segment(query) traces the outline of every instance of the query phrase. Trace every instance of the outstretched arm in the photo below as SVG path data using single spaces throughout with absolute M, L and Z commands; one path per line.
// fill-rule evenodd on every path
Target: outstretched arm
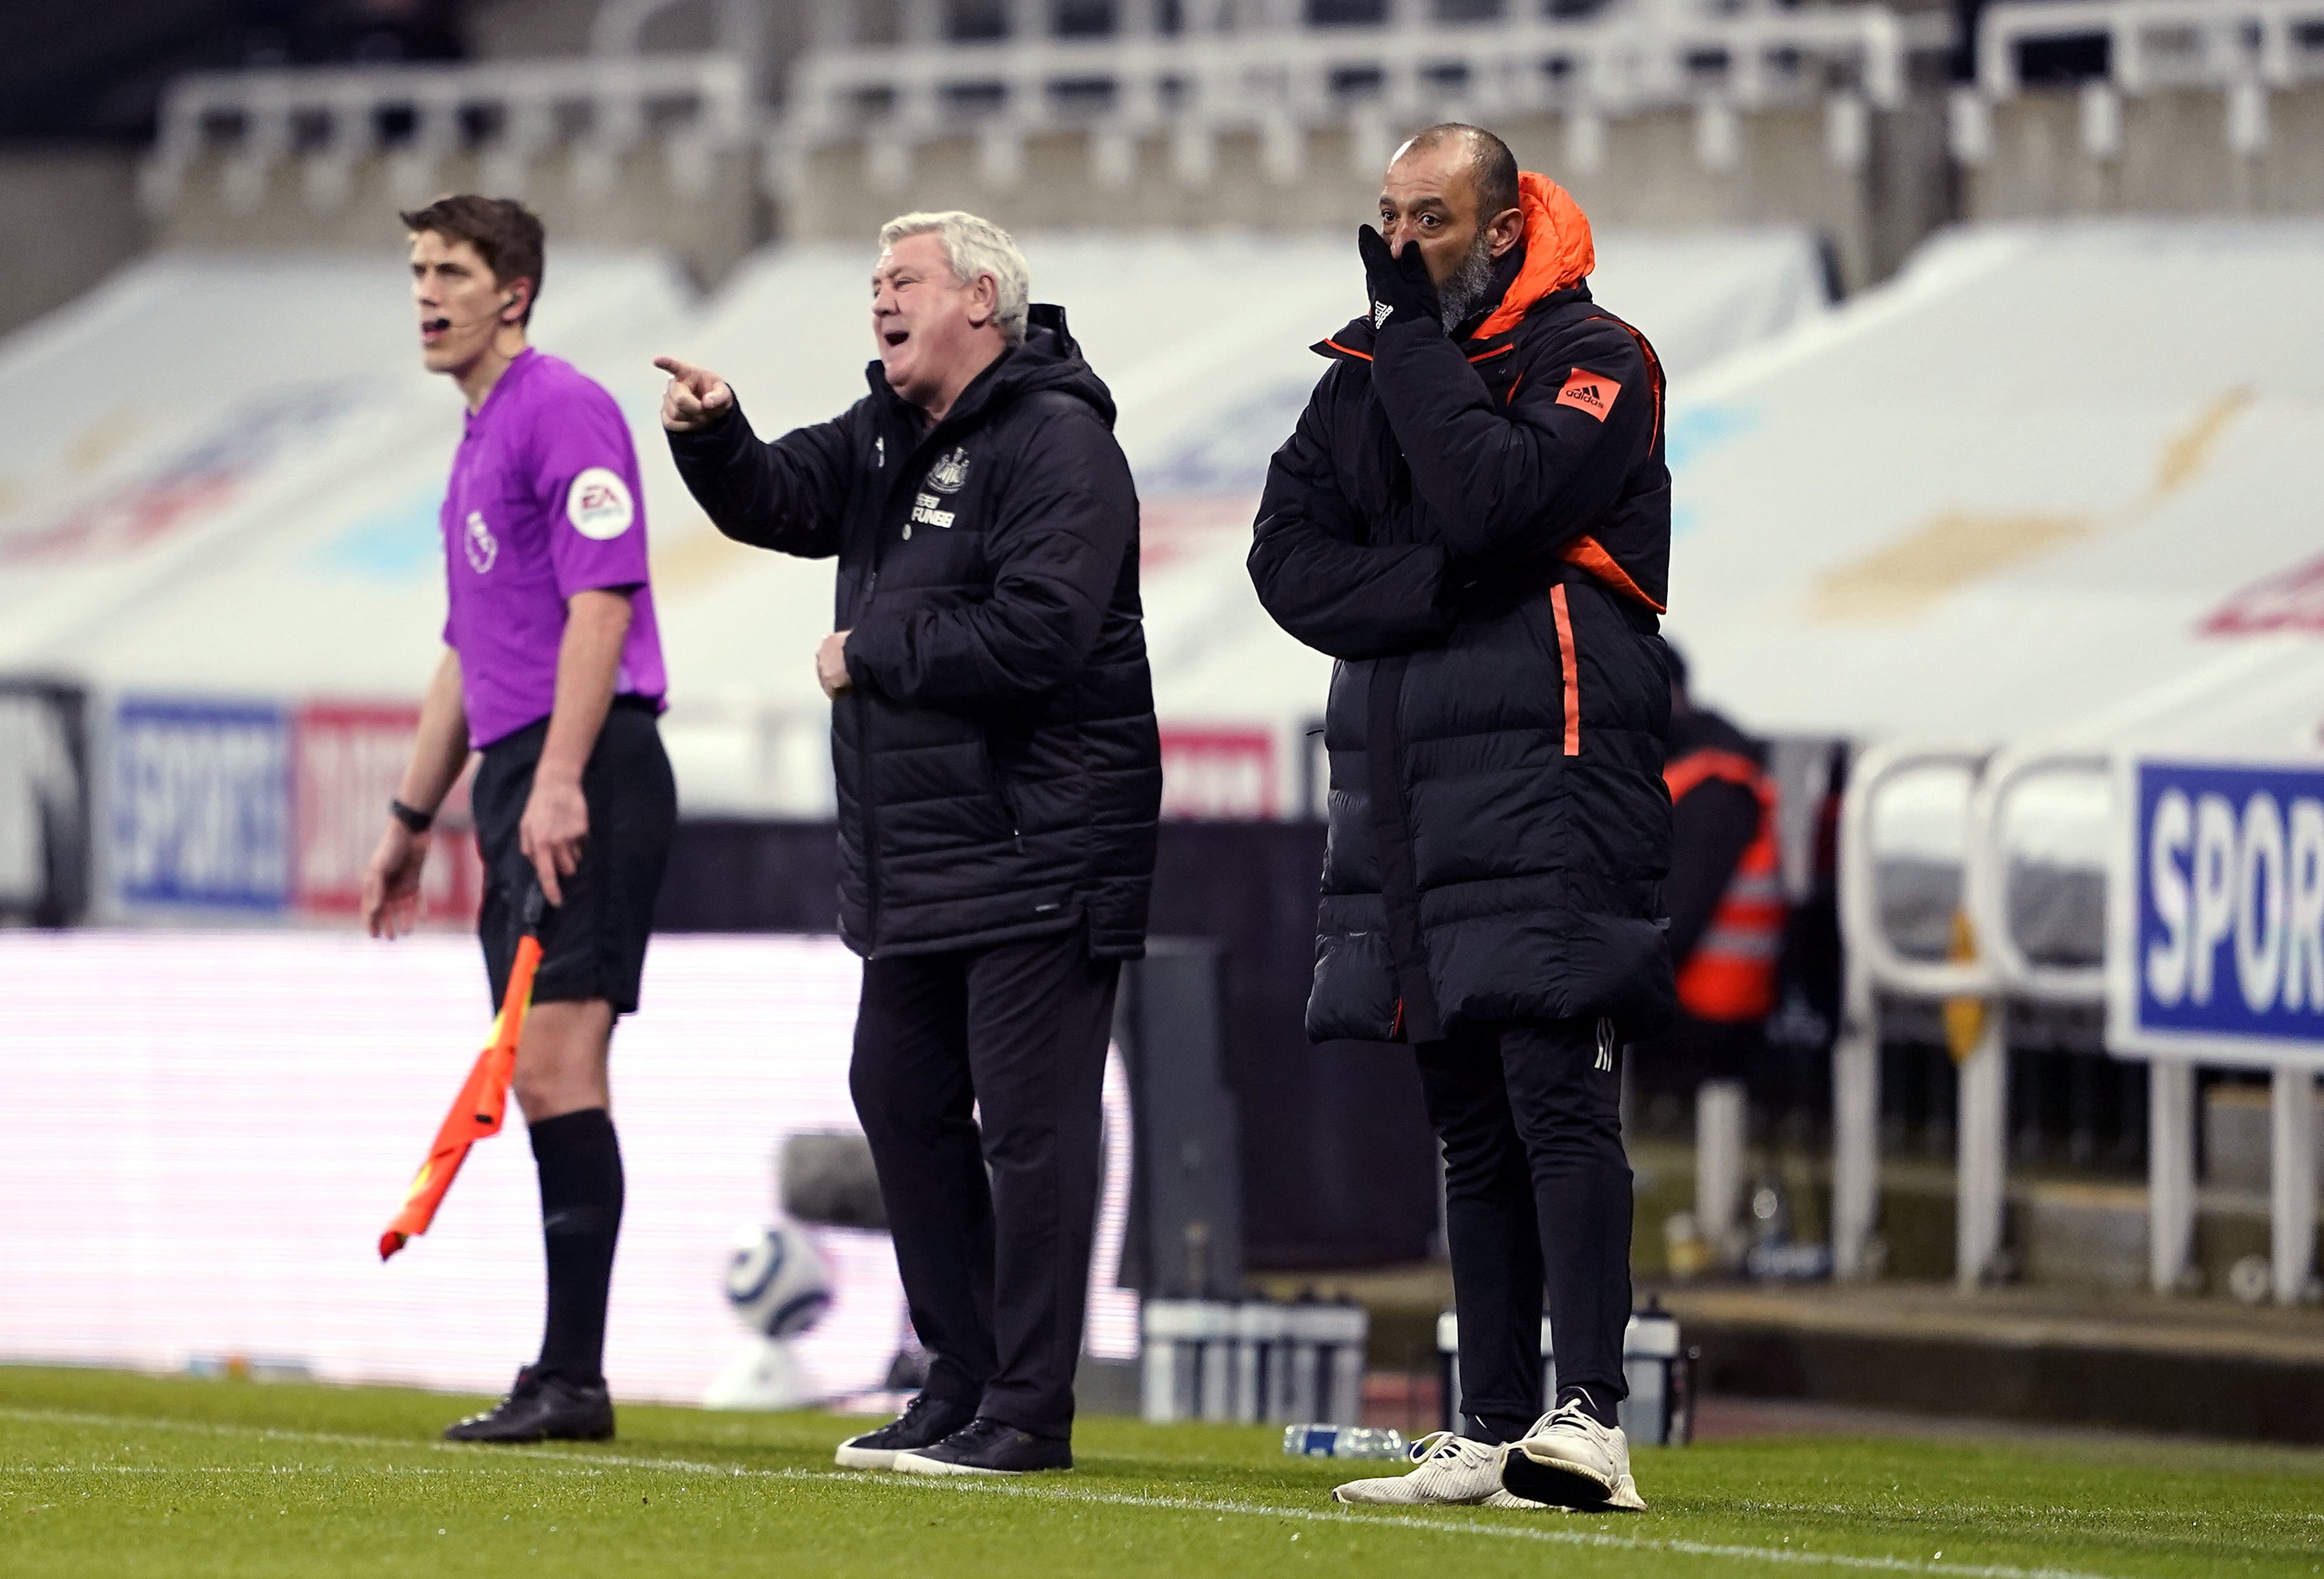
M 718 531 L 735 540 L 806 559 L 836 555 L 856 451 L 850 426 L 862 407 L 832 421 L 801 428 L 770 443 L 759 442 L 730 386 L 715 374 L 670 357 L 659 357 L 654 365 L 671 374 L 661 415 L 679 476 Z

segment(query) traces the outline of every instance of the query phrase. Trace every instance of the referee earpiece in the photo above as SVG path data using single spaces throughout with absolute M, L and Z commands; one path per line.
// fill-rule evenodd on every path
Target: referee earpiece
M 493 313 L 457 322 L 447 315 L 432 320 L 423 326 L 443 329 L 472 328 L 489 320 L 503 326 L 509 322 L 503 315 L 519 302 L 520 293 L 509 291 Z

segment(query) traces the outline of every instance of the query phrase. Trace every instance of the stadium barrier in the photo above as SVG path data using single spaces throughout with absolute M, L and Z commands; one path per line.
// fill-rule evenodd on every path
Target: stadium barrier
M 1143 1307 L 1142 1417 L 1156 1424 L 1185 1419 L 1290 1423 L 1306 1421 L 1351 1425 L 1360 1421 L 1369 1313 L 1354 1303 L 1151 1299 Z
M 1209 1222 L 1204 1260 L 1213 1277 L 1230 1265 L 1284 1272 L 1410 1263 L 1429 1257 L 1439 1225 L 1436 1156 L 1409 1049 L 1394 1044 L 1308 1041 L 1304 1015 L 1314 971 L 1315 906 L 1326 832 L 1320 822 L 1170 821 L 1159 825 L 1149 929 L 1150 963 L 1162 967 L 1182 948 L 1186 970 L 1206 970 L 1205 950 L 1218 951 L 1218 1073 L 1240 1131 L 1231 1157 L 1180 1177 L 1185 1192 L 1144 1205 L 1158 1260 L 1147 1267 L 1164 1292 L 1198 1293 L 1199 1285 L 1173 1285 L 1188 1223 Z M 662 932 L 829 932 L 835 925 L 838 858 L 835 828 L 829 822 L 726 818 L 680 821 L 656 925 Z M 1201 1048 L 1168 1026 L 1140 1023 L 1140 989 L 1126 981 L 1120 1035 L 1138 1075 L 1140 1037 L 1187 1067 L 1175 1071 L 1172 1100 L 1143 1108 L 1149 1155 L 1184 1154 L 1184 1140 L 1199 1138 L 1208 1158 L 1224 1127 L 1209 1117 Z M 1240 1201 L 1239 1257 L 1213 1190 L 1230 1192 Z M 1212 1168 L 1239 1169 L 1239 1187 Z
M 1843 813 L 1840 893 L 1847 964 L 1841 1036 L 1834 1048 L 1833 1256 L 1840 1278 L 1869 1276 L 1878 1212 L 1878 991 L 1945 1001 L 1960 1078 L 1957 1148 L 1956 1281 L 1971 1289 L 2002 1273 L 2007 1195 L 2008 1007 L 2014 1001 L 2105 1008 L 2107 1054 L 2148 1064 L 2147 1282 L 2159 1294 L 2189 1288 L 2196 1220 L 2195 1071 L 2200 1067 L 2266 1070 L 2270 1077 L 2269 1291 L 2279 1305 L 2317 1298 L 2318 1145 L 2313 1114 L 2317 1072 L 2324 1067 L 2324 765 L 2316 761 L 2170 754 L 2135 747 L 2015 749 L 1896 744 L 1868 750 L 1852 773 Z M 2072 775 L 2104 784 L 2110 802 L 2102 964 L 2068 965 L 2035 957 L 2015 932 L 2012 887 L 2029 875 L 2007 836 L 2012 800 L 2032 783 Z M 1948 961 L 1907 958 L 1883 924 L 1872 818 L 1878 796 L 1906 776 L 1932 770 L 1967 771 L 1974 780 L 1963 834 L 1962 943 Z

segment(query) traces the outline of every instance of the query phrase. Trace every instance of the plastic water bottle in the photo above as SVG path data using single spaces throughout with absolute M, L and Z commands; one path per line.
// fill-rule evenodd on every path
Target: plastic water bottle
M 1396 1428 L 1304 1423 L 1289 1425 L 1285 1430 L 1284 1451 L 1286 1455 L 1350 1459 L 1397 1459 L 1405 1456 L 1408 1446 L 1403 1433 Z

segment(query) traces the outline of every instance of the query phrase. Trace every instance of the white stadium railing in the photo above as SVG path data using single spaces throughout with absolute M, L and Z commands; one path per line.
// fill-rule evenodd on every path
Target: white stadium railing
M 2101 39 L 2107 43 L 2107 77 L 2080 86 L 2079 131 L 2083 152 L 2093 159 L 2111 159 L 2120 151 L 2122 99 L 2160 88 L 2205 88 L 2223 93 L 2227 143 L 2239 155 L 2258 153 L 2269 142 L 2268 95 L 2324 79 L 2324 0 L 2003 0 L 1986 8 L 1979 25 L 1975 84 L 1955 89 L 1950 106 L 1950 143 L 1955 158 L 1971 166 L 1986 164 L 1994 152 L 1993 108 L 2021 94 L 2020 55 L 2026 45 Z
M 1852 765 L 1843 805 L 1840 845 L 1839 899 L 1845 971 L 1840 1032 L 1834 1045 L 1833 1252 L 1836 1275 L 1847 1279 L 1874 1273 L 1869 1251 L 1878 1223 L 1880 1117 L 1878 993 L 1884 990 L 1921 999 L 1987 998 L 1992 988 L 1991 970 L 1980 960 L 1931 962 L 1908 958 L 1895 947 L 1881 919 L 1872 821 L 1881 789 L 1910 774 L 1940 769 L 1978 773 L 1991 751 L 1977 744 L 1873 746 Z M 2006 1095 L 2006 1080 L 1989 1079 L 2006 1057 L 2001 1046 L 1982 1046 L 1965 1067 L 1958 1133 L 1964 1197 L 1974 1177 L 1996 1201 L 1992 1213 L 1973 1210 L 1967 1197 L 1960 1204 L 1957 1258 L 1965 1281 L 1981 1279 L 1999 1243 L 1998 1232 L 1970 1231 L 1997 1212 L 2005 1159 L 1968 1115 Z M 1987 1025 L 1986 1042 L 1997 1042 L 1999 1026 Z M 1978 1150 L 1972 1156 L 1971 1130 L 1978 1131 Z M 1973 1085 L 1968 1071 L 1980 1072 Z
M 265 69 L 189 74 L 170 84 L 142 188 L 149 209 L 167 210 L 198 157 L 219 156 L 229 208 L 255 208 L 278 162 L 297 158 L 309 207 L 328 211 L 346 200 L 357 161 L 385 156 L 398 195 L 424 194 L 448 152 L 477 149 L 495 183 L 513 186 L 540 154 L 569 145 L 579 187 L 610 186 L 617 160 L 654 137 L 681 192 L 704 190 L 711 155 L 764 140 L 766 180 L 777 197 L 796 191 L 816 149 L 862 141 L 872 185 L 900 188 L 922 143 L 965 134 L 976 139 L 982 177 L 1004 187 L 1022 178 L 1028 138 L 1056 130 L 1085 134 L 1091 176 L 1109 187 L 1134 179 L 1140 138 L 1167 134 L 1175 177 L 1196 188 L 1211 180 L 1222 134 L 1256 134 L 1268 175 L 1286 184 L 1304 176 L 1310 129 L 1346 129 L 1354 166 L 1375 171 L 1398 132 L 1434 115 L 1562 115 L 1567 163 L 1587 173 L 1601 164 L 1608 121 L 1655 110 L 1692 109 L 1698 158 L 1713 170 L 1740 162 L 1742 113 L 1774 106 L 1822 106 L 1826 158 L 1837 168 L 1860 169 L 1870 154 L 1872 114 L 1904 103 L 1913 57 L 1949 42 L 1946 21 L 1873 4 L 1817 10 L 1618 7 L 1587 18 L 1519 17 L 1433 25 L 1402 4 L 1386 26 L 1319 26 L 1261 12 L 1263 25 L 1230 25 L 1223 7 L 1189 5 L 1180 32 L 1153 32 L 1148 7 L 1123 5 L 1118 32 L 1088 38 L 1045 34 L 1046 8 L 1017 6 L 1019 26 L 1001 40 L 947 41 L 937 0 L 904 0 L 899 44 L 854 44 L 853 7 L 825 3 L 810 11 L 810 45 L 791 67 L 783 112 L 769 116 L 759 101 L 756 11 L 731 1 L 717 10 L 719 51 L 697 55 L 644 53 L 642 32 L 671 0 L 604 0 L 586 57 L 523 61 Z
M 1386 156 L 1394 130 L 1435 115 L 1565 115 L 1569 160 L 1587 171 L 1599 163 L 1605 119 L 1656 109 L 1693 107 L 1699 155 L 1716 167 L 1739 157 L 1738 112 L 1779 105 L 1825 105 L 1828 153 L 1838 165 L 1858 166 L 1868 152 L 1869 112 L 1904 102 L 1910 55 L 1944 43 L 1941 18 L 1902 19 L 1883 5 L 1813 11 L 1745 11 L 1722 16 L 1626 8 L 1580 20 L 1520 17 L 1457 25 L 1400 21 L 1383 26 L 1277 25 L 1268 29 L 939 42 L 925 25 L 898 46 L 814 48 L 797 62 L 772 151 L 791 166 L 818 147 L 864 139 L 873 180 L 899 184 L 908 177 L 913 147 L 939 136 L 976 136 L 985 179 L 1006 184 L 1021 171 L 1025 139 L 1043 132 L 1078 128 L 1088 134 L 1092 175 L 1117 187 L 1132 178 L 1138 138 L 1167 132 L 1174 173 L 1190 186 L 1207 181 L 1221 133 L 1256 133 L 1269 175 L 1289 182 L 1304 173 L 1306 129 L 1344 126 L 1353 133 L 1351 158 L 1369 174 Z
M 271 69 L 193 73 L 173 79 L 162 97 L 156 145 L 143 171 L 142 194 L 150 209 L 167 209 L 196 160 L 208 152 L 223 159 L 228 205 L 255 206 L 277 162 L 300 156 L 309 204 L 327 210 L 346 197 L 357 160 L 383 154 L 395 163 L 398 192 L 421 198 L 434 190 L 434 171 L 447 155 L 470 145 L 483 149 L 493 185 L 518 186 L 523 166 L 556 146 L 569 145 L 576 152 L 576 181 L 610 180 L 617 162 L 652 137 L 664 150 L 673 184 L 682 191 L 701 188 L 711 155 L 748 146 L 761 117 L 744 60 L 728 55 L 639 55 L 516 62 Z

